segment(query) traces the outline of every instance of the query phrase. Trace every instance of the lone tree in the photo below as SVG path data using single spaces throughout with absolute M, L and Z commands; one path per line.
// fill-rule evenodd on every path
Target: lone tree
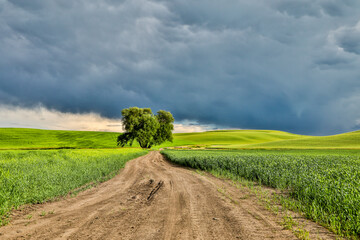
M 171 113 L 163 110 L 158 111 L 156 115 L 153 114 L 150 108 L 146 108 L 130 107 L 132 108 L 122 109 L 122 118 L 123 128 L 126 132 L 118 136 L 117 141 L 118 146 L 124 147 L 128 143 L 132 145 L 134 140 L 136 140 L 142 148 L 150 148 L 155 145 L 159 145 L 164 142 L 168 141 L 172 142 L 173 138 L 172 134 L 173 126 L 174 119 Z

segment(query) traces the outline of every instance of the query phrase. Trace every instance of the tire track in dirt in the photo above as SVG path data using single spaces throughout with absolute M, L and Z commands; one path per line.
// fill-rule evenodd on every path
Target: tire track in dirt
M 152 152 L 147 155 L 133 160 L 127 163 L 125 168 L 114 178 L 74 197 L 59 201 L 33 206 L 22 211 L 14 211 L 11 223 L 7 226 L 0 228 L 0 239 L 7 239 L 262 239 L 296 239 L 292 232 L 284 229 L 273 215 L 257 204 L 254 197 L 244 197 L 247 193 L 235 187 L 223 180 L 210 176 L 203 176 L 191 170 L 167 162 L 159 152 Z M 325 230 L 321 237 L 325 239 L 334 239 L 336 238 Z M 220 192 L 219 188 L 226 190 L 236 202 L 232 201 Z

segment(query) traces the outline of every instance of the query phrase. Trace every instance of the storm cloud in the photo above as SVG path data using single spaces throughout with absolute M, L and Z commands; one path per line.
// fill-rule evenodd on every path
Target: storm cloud
M 96 113 L 106 118 L 118 119 L 122 108 L 133 106 L 150 107 L 154 110 L 163 109 L 171 111 L 178 122 L 188 121 L 225 128 L 275 129 L 307 134 L 334 134 L 359 129 L 360 113 L 360 4 L 358 0 L 335 1 L 331 0 L 273 0 L 230 0 L 226 1 L 204 0 L 193 1 L 189 0 L 125 0 L 121 1 L 107 0 L 46 0 L 0 0 L 0 103 L 27 109 L 40 105 L 60 112 L 81 114 Z

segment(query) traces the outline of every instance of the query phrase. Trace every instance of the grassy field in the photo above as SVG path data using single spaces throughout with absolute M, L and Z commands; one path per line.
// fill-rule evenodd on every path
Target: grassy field
M 280 131 L 262 130 L 228 130 L 224 131 L 213 131 L 198 133 L 190 133 L 174 134 L 174 143 L 166 143 L 160 146 L 161 147 L 189 146 L 194 148 L 203 147 L 213 149 L 360 149 L 360 131 L 352 132 L 329 136 L 314 136 L 298 135 Z
M 265 185 L 290 191 L 290 195 L 300 203 L 298 207 L 311 218 L 328 226 L 336 232 L 351 235 L 360 234 L 360 164 L 360 131 L 322 137 L 298 135 L 280 131 L 262 130 L 228 130 L 224 131 L 212 131 L 200 133 L 186 133 L 174 134 L 174 143 L 165 143 L 155 149 L 167 147 L 188 146 L 192 148 L 208 148 L 202 151 L 196 150 L 167 150 L 163 152 L 173 161 L 188 166 L 214 172 L 235 178 L 241 177 L 260 182 Z M 116 140 L 119 133 L 45 130 L 30 129 L 0 128 L 0 159 L 0 225 L 5 223 L 10 210 L 26 203 L 36 203 L 67 194 L 72 190 L 93 182 L 101 181 L 114 175 L 128 160 L 148 152 L 137 148 L 117 149 Z M 53 148 L 78 148 L 76 149 L 46 150 L 27 150 L 31 149 L 50 149 Z M 3 149 L 26 149 L 20 151 Z M 214 148 L 223 150 L 208 150 Z
M 356 132 L 343 133 L 343 134 L 328 136 L 319 137 L 315 136 L 312 136 L 289 140 L 277 141 L 270 142 L 257 144 L 247 145 L 247 148 L 256 148 L 275 149 L 273 148 L 281 149 L 285 148 L 290 149 L 310 149 L 308 148 L 315 149 L 360 149 L 360 131 L 354 131 Z
M 330 136 L 321 137 L 300 135 L 280 131 L 264 130 L 225 130 L 221 131 L 212 131 L 197 133 L 180 133 L 174 134 L 174 139 L 173 143 L 167 142 L 153 149 L 181 146 L 200 147 L 226 149 L 284 149 L 330 149 L 334 148 L 345 149 L 360 149 L 360 131 L 353 132 Z M 0 128 L 0 149 L 29 149 L 64 148 L 117 148 L 116 140 L 119 133 L 107 132 L 64 131 L 56 130 L 23 129 L 11 128 Z M 135 142 L 134 147 L 139 147 Z
M 77 131 L 44 130 L 20 128 L 0 128 L 0 149 L 39 148 L 116 148 L 116 140 L 119 133 L 103 132 Z
M 295 200 L 295 207 L 306 214 L 310 218 L 327 226 L 336 233 L 351 236 L 359 236 L 360 230 L 360 150 L 237 150 L 225 150 L 221 151 L 213 150 L 166 150 L 162 152 L 172 161 L 182 165 L 207 171 L 234 179 L 243 178 L 259 182 L 264 185 L 284 190 Z
M 116 140 L 119 133 L 105 132 L 68 131 L 52 130 L 25 129 L 17 128 L 0 128 L 0 149 L 55 148 L 113 148 L 117 147 Z M 300 138 L 304 136 L 279 131 L 257 130 L 230 130 L 228 131 L 213 131 L 198 133 L 182 133 L 174 134 L 174 139 L 173 143 L 167 142 L 156 148 L 166 147 L 190 145 L 213 146 L 230 147 L 241 147 L 249 144 L 253 144 Z M 138 145 L 134 144 L 135 148 Z
M 196 145 L 199 147 L 207 147 L 230 148 L 240 148 L 250 144 L 255 144 L 283 140 L 296 139 L 303 138 L 304 136 L 280 131 L 264 130 L 223 130 L 219 131 L 212 131 L 196 133 L 182 133 L 174 134 L 174 143 L 166 143 L 160 146 L 163 147 L 179 146 L 188 145 Z
M 8 150 L 0 151 L 0 226 L 6 223 L 10 210 L 24 204 L 31 203 L 40 203 L 51 198 L 67 195 L 70 191 L 83 186 L 89 183 L 94 183 L 106 180 L 115 175 L 123 167 L 128 160 L 138 157 L 147 153 L 145 150 L 134 148 L 125 148 L 123 149 L 93 149 L 71 150 L 67 149 L 59 150 Z

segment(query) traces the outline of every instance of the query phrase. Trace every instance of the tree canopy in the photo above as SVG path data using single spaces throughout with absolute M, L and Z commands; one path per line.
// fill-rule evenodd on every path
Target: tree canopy
M 156 115 L 153 114 L 150 108 L 146 108 L 130 107 L 122 110 L 122 118 L 123 128 L 125 131 L 124 133 L 118 136 L 117 141 L 118 145 L 122 147 L 128 144 L 132 145 L 135 139 L 139 143 L 140 147 L 145 148 L 150 148 L 155 145 L 159 145 L 164 142 L 168 141 L 172 142 L 173 138 L 172 134 L 173 126 L 174 119 L 171 113 L 163 110 L 158 111 Z

